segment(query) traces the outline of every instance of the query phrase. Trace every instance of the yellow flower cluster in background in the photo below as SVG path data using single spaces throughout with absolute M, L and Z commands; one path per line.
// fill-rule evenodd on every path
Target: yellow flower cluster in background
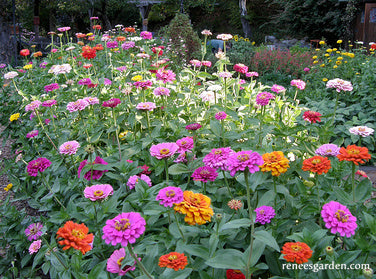
M 243 38 L 242 36 L 234 35 L 233 39 L 234 39 L 235 42 L 241 41 L 250 42 L 248 38 Z M 252 45 L 256 44 L 254 43 L 256 42 L 252 42 Z
M 10 117 L 10 121 L 12 122 L 18 120 L 19 116 L 20 118 L 20 113 L 15 113 L 17 114 L 12 114 Z
M 142 80 L 142 76 L 141 75 L 137 75 L 131 78 L 132 81 L 137 81 L 135 82 L 140 81 Z
M 11 184 L 10 182 L 4 189 L 5 191 L 9 191 L 13 186 L 12 182 Z
M 28 64 L 24 66 L 23 65 L 23 69 L 28 70 L 33 68 L 33 65 L 32 64 Z

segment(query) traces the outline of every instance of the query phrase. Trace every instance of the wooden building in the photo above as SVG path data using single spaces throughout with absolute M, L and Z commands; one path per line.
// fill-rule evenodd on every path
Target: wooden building
M 370 42 L 376 42 L 376 0 L 363 0 L 361 6 L 361 10 L 357 16 L 354 28 L 354 36 L 356 41 L 362 41 L 367 48 Z

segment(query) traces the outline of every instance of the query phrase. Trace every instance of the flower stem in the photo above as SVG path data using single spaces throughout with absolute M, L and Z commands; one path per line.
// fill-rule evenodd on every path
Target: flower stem
M 82 116 L 81 111 L 79 111 L 80 118 L 81 118 L 84 125 L 85 131 L 87 136 L 87 140 L 90 144 L 90 137 L 87 130 L 86 124 L 83 117 Z
M 331 122 L 332 126 L 334 124 L 334 120 L 335 118 L 336 112 L 338 105 L 339 98 L 339 94 L 337 92 L 336 96 L 336 100 L 333 116 Z
M 317 193 L 318 211 L 320 215 L 321 210 L 321 206 L 320 193 L 320 189 L 318 181 L 318 177 L 316 173 L 315 179 L 315 183 L 317 188 Z M 321 228 L 321 219 L 319 216 L 319 224 Z
M 114 110 L 114 108 L 112 108 L 112 115 L 114 120 L 115 130 L 115 131 L 117 142 L 119 154 L 119 161 L 123 160 L 122 159 L 121 154 L 121 149 L 119 140 L 119 136 L 118 131 L 119 133 L 117 126 L 116 116 Z
M 225 182 L 227 188 L 230 195 L 232 199 L 234 198 L 231 192 L 227 179 L 224 171 L 222 169 L 222 172 Z
M 44 182 L 44 183 L 49 190 L 52 194 L 54 198 L 65 211 L 66 209 L 66 208 L 61 202 L 55 195 L 47 181 L 43 173 L 41 171 L 40 173 L 41 175 Z
M 249 273 L 251 265 L 251 261 L 253 249 L 253 244 L 254 240 L 253 236 L 254 232 L 254 223 L 252 213 L 252 209 L 251 205 L 250 196 L 251 193 L 249 185 L 248 176 L 249 169 L 247 167 L 244 172 L 244 176 L 247 190 L 247 201 L 248 207 L 249 217 L 251 221 L 251 227 L 250 242 L 250 246 L 249 257 L 247 262 L 246 271 L 246 277 L 247 279 L 250 278 L 251 275 Z
M 176 212 L 173 212 L 174 217 L 177 224 L 178 229 L 181 235 L 184 242 L 186 241 L 183 233 L 181 229 L 179 221 L 176 215 Z
M 273 175 L 273 183 L 275 195 L 274 202 L 274 209 L 277 210 L 277 200 L 278 196 L 276 184 L 276 179 Z
M 154 277 L 147 271 L 145 267 L 140 261 L 134 253 L 132 248 L 130 244 L 127 245 L 128 250 L 131 255 L 135 260 L 138 266 L 147 277 L 151 279 L 154 279 Z
M 355 203 L 355 165 L 356 164 L 352 163 L 352 186 L 353 200 Z
M 165 166 L 166 180 L 167 184 L 169 181 L 168 166 L 168 164 L 167 159 L 164 159 Z
M 46 237 L 41 236 L 41 237 L 45 242 L 49 248 L 52 254 L 54 254 L 54 255 L 65 269 L 66 271 L 68 268 L 58 256 L 55 252 L 52 247 L 49 243 L 45 238 Z

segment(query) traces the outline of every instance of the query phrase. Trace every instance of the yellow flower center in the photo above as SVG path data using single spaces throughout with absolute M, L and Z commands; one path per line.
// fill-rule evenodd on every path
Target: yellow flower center
M 314 159 L 313 161 L 312 159 L 312 164 L 316 164 L 314 165 L 321 163 L 321 160 L 319 159 Z
M 168 190 L 168 192 L 167 190 L 165 194 L 166 196 L 167 197 L 174 197 L 175 195 L 175 191 L 173 190 Z
M 65 150 L 69 150 L 73 147 L 69 144 L 68 144 L 65 146 Z
M 124 258 L 125 257 L 121 257 L 117 260 L 117 264 L 119 265 L 120 268 L 121 266 L 121 264 Z
M 233 273 L 241 274 L 242 272 L 239 270 L 233 270 Z
M 205 170 L 203 170 L 199 173 L 202 175 L 208 175 L 209 173 L 209 171 Z
M 131 224 L 130 225 L 129 219 L 122 218 L 124 219 L 121 219 L 115 222 L 115 229 L 118 231 L 123 231 L 129 228 Z
M 237 159 L 242 162 L 244 162 L 248 160 L 249 159 L 249 155 L 247 154 L 242 154 L 238 156 L 237 155 Z
M 98 190 L 94 192 L 94 196 L 99 197 L 103 195 L 104 194 L 103 191 L 99 190 Z
M 360 127 L 359 126 L 358 131 L 363 132 L 365 131 L 365 128 L 364 127 Z
M 293 245 L 292 244 L 291 249 L 297 252 L 301 250 L 302 249 L 301 246 L 297 245 Z
M 163 155 L 165 155 L 169 153 L 171 151 L 167 148 L 164 148 L 160 150 L 160 154 Z
M 171 261 L 173 261 L 177 259 L 177 256 L 175 255 L 171 255 L 167 258 Z
M 80 239 L 86 238 L 85 237 L 85 233 L 84 233 L 80 230 L 73 229 L 72 231 L 72 235 Z
M 340 222 L 345 223 L 348 221 L 349 215 L 346 214 L 345 216 L 345 212 L 342 210 L 337 210 L 337 213 L 336 211 L 335 216 Z
M 182 145 L 184 145 L 188 143 L 186 141 L 182 141 L 181 144 Z
M 359 150 L 355 149 L 351 149 L 347 152 L 350 154 L 359 154 L 360 153 Z
M 214 153 L 217 155 L 222 153 L 222 151 L 220 150 L 216 150 Z
M 260 209 L 259 214 L 263 215 L 265 211 L 263 210 L 261 210 Z

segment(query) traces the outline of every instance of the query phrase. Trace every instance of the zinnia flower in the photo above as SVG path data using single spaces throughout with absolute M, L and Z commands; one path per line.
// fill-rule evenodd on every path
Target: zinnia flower
M 241 73 L 246 74 L 248 71 L 248 67 L 246 65 L 239 63 L 237 64 L 235 64 L 233 68 L 235 71 Z
M 184 200 L 180 203 L 175 205 L 174 209 L 175 211 L 186 215 L 184 221 L 190 225 L 197 225 L 195 224 L 201 225 L 211 221 L 211 217 L 215 214 L 210 206 L 211 202 L 210 198 L 200 193 L 195 193 L 191 191 L 183 191 Z
M 155 96 L 170 96 L 170 90 L 168 88 L 162 87 L 158 87 L 154 89 L 153 92 Z
M 370 159 L 371 159 L 371 155 L 368 152 L 368 148 L 364 147 L 360 147 L 355 145 L 350 145 L 345 148 L 343 147 L 340 148 L 340 154 L 336 155 L 340 162 L 341 161 L 345 160 L 346 161 L 352 161 L 356 165 L 360 164 L 358 163 L 363 164 Z
M 275 84 L 271 87 L 271 88 L 270 90 L 278 94 L 281 93 L 282 93 L 287 90 L 283 87 L 283 86 Z
M 267 153 L 263 154 L 262 157 L 264 161 L 264 163 L 260 168 L 261 172 L 266 172 L 271 171 L 273 177 L 274 176 L 278 176 L 283 173 L 285 173 L 290 166 L 289 165 L 289 160 L 284 156 L 283 152 L 279 151 L 273 151 L 275 152 Z
M 203 159 L 203 161 L 205 165 L 210 167 L 216 169 L 220 168 L 221 170 L 226 171 L 228 167 L 228 161 L 229 156 L 234 154 L 235 153 L 230 147 L 226 147 L 224 148 L 212 149 L 210 153 L 206 155 Z
M 126 256 L 125 250 L 124 248 L 120 248 L 120 249 L 114 251 L 110 257 L 107 261 L 107 271 L 111 273 L 116 273 L 120 276 L 121 276 L 125 275 L 128 271 L 132 271 L 135 270 L 137 262 L 135 260 L 133 265 L 126 265 L 122 270 L 122 262 Z
M 27 237 L 29 241 L 36 240 L 42 235 L 43 224 L 42 226 L 42 224 L 38 222 L 39 223 L 34 223 L 28 226 L 25 230 L 25 232 L 24 232 Z
M 177 151 L 178 153 L 182 153 L 186 151 L 191 151 L 194 147 L 194 142 L 192 137 L 184 137 L 184 138 L 177 140 L 176 143 L 178 145 L 179 149 Z
M 176 143 L 172 142 L 170 142 L 165 143 L 161 143 L 156 145 L 152 145 L 150 149 L 150 155 L 158 159 L 163 159 L 172 157 L 177 151 L 179 148 L 179 147 Z
M 158 68 L 156 75 L 156 79 L 159 80 L 163 81 L 163 83 L 167 83 L 167 82 L 171 83 L 175 80 L 176 74 L 170 70 L 166 70 L 163 68 L 159 69 Z
M 295 262 L 298 264 L 307 263 L 309 258 L 310 259 L 312 255 L 312 251 L 310 247 L 305 243 L 301 242 L 286 242 L 282 248 L 281 253 L 284 254 L 283 258 L 288 262 Z
M 327 81 L 326 88 L 332 88 L 336 89 L 337 92 L 344 91 L 351 91 L 353 90 L 353 86 L 352 86 L 351 82 L 347 81 L 337 78 L 335 79 Z
M 88 234 L 89 230 L 88 227 L 83 224 L 74 223 L 73 221 L 67 221 L 63 227 L 58 229 L 57 234 L 57 238 L 62 238 L 64 239 L 57 242 L 61 245 L 65 245 L 62 250 L 68 250 L 69 248 L 73 248 L 81 251 L 83 255 L 92 249 L 91 245 L 94 239 L 94 234 Z
M 169 254 L 163 255 L 159 258 L 159 263 L 157 264 L 161 267 L 165 267 L 173 269 L 176 271 L 180 270 L 179 269 L 183 270 L 186 266 L 188 264 L 187 259 L 187 257 L 183 254 L 185 253 L 170 252 Z
M 302 170 L 306 171 L 310 171 L 318 174 L 319 175 L 324 174 L 322 173 L 327 173 L 331 167 L 331 163 L 329 159 L 325 157 L 319 156 L 314 156 L 314 157 L 304 160 L 303 163 Z
M 117 98 L 113 98 L 107 101 L 104 101 L 102 105 L 104 107 L 109 107 L 113 108 L 120 104 L 121 102 L 121 100 Z
M 22 56 L 26 56 L 30 55 L 30 51 L 27 49 L 23 49 L 20 51 L 20 55 Z
M 215 114 L 215 119 L 219 120 L 223 120 L 226 119 L 227 115 L 224 111 L 221 111 Z
M 92 201 L 102 200 L 107 198 L 108 196 L 113 195 L 113 188 L 111 185 L 107 184 L 99 184 L 88 187 L 87 186 L 84 190 L 84 196 Z
M 80 146 L 80 144 L 76 141 L 69 141 L 64 143 L 59 147 L 59 151 L 61 154 L 70 155 L 76 154 L 77 151 Z
M 321 118 L 319 117 L 323 116 L 318 112 L 310 111 L 305 111 L 303 115 L 303 119 L 308 122 L 311 123 L 321 122 Z
M 12 79 L 18 76 L 18 73 L 14 71 L 10 71 L 12 72 L 9 72 L 5 74 L 4 74 L 3 78 L 4 76 L 4 79 Z
M 108 170 L 89 170 L 84 174 L 84 178 L 87 180 L 91 180 L 91 177 L 93 180 L 97 180 L 100 179 L 105 172 L 108 172 Z M 98 156 L 97 155 L 93 163 L 88 163 L 88 161 L 86 160 L 82 161 L 78 169 L 78 178 L 80 178 L 81 172 L 84 167 L 88 164 L 96 165 L 95 164 L 107 165 L 108 163 Z
M 135 175 L 131 176 L 128 180 L 127 183 L 127 187 L 128 185 L 129 189 L 133 189 L 135 186 L 139 181 L 140 180 L 142 180 L 147 183 L 150 188 L 152 186 L 150 177 L 144 174 L 139 175 L 141 176 Z
M 270 99 L 275 99 L 275 97 L 274 95 L 270 93 L 265 91 L 260 93 L 256 96 L 256 102 L 258 105 L 265 106 L 269 104 Z
M 152 33 L 147 31 L 143 31 L 140 33 L 140 37 L 141 37 L 146 40 L 147 39 L 152 39 Z
M 156 107 L 155 103 L 151 102 L 142 102 L 138 104 L 137 103 L 136 109 L 141 110 L 153 111 Z
M 103 228 L 103 234 L 102 239 L 104 239 L 106 243 L 115 246 L 120 243 L 122 246 L 126 246 L 130 243 L 135 243 L 137 238 L 138 238 L 144 233 L 145 229 L 146 222 L 144 218 L 137 212 L 130 212 L 126 213 L 122 213 L 118 215 L 114 218 L 106 221 L 106 224 Z
M 256 223 L 258 222 L 262 224 L 269 223 L 271 222 L 271 219 L 275 217 L 275 211 L 273 207 L 269 206 L 261 206 L 257 208 L 254 211 L 257 213 L 255 221 Z
M 77 101 L 73 102 L 69 102 L 67 105 L 67 110 L 70 112 L 81 111 L 85 109 L 89 104 L 86 100 L 82 99 L 78 99 Z
M 228 162 L 228 169 L 230 172 L 231 177 L 232 176 L 236 176 L 235 175 L 237 171 L 245 171 L 247 167 L 249 172 L 252 173 L 259 171 L 259 166 L 263 165 L 265 163 L 264 162 L 261 155 L 256 152 L 250 150 L 248 151 L 243 151 L 237 152 L 229 157 Z
M 29 250 L 29 254 L 33 254 L 38 252 L 41 246 L 42 240 L 35 240 L 37 241 L 33 241 L 30 246 L 28 250 Z
M 42 103 L 43 102 L 38 101 L 40 100 L 34 100 L 36 101 L 32 101 L 30 104 L 26 105 L 25 110 L 26 111 L 32 111 L 39 108 Z
M 184 128 L 187 130 L 192 130 L 194 131 L 199 129 L 203 126 L 198 123 L 191 123 L 193 124 L 189 124 Z
M 337 156 L 339 153 L 340 149 L 341 148 L 334 144 L 324 144 L 318 148 L 315 152 L 317 155 L 326 156 Z
M 301 90 L 304 90 L 306 85 L 306 83 L 304 81 L 300 80 L 293 80 L 290 82 L 291 86 L 294 86 Z
M 329 203 L 325 204 L 322 208 L 321 215 L 325 223 L 326 228 L 331 229 L 331 233 L 336 234 L 337 232 L 342 236 L 350 237 L 355 234 L 355 231 L 357 227 L 356 220 L 357 222 L 357 218 L 353 216 L 346 206 L 343 205 L 338 202 L 334 201 L 330 201 Z
M 27 132 L 26 138 L 32 138 L 38 136 L 39 132 L 38 130 L 34 130 L 32 131 L 28 133 Z
M 20 118 L 20 113 L 15 113 L 17 114 L 12 114 L 9 119 L 11 123 L 12 122 L 18 120 L 19 116 Z
M 50 99 L 52 100 L 47 100 L 42 103 L 42 106 L 47 107 L 52 107 L 52 106 L 57 104 L 57 101 L 54 99 Z
M 28 175 L 36 177 L 38 174 L 38 172 L 44 172 L 51 164 L 51 160 L 50 162 L 47 158 L 41 157 L 28 163 L 27 168 Z
M 349 131 L 351 134 L 358 135 L 364 137 L 366 137 L 373 134 L 374 133 L 374 129 L 370 128 L 366 126 L 357 126 L 350 128 Z
M 246 77 L 258 77 L 259 76 L 258 72 L 248 72 L 247 74 L 246 72 Z
M 175 204 L 179 204 L 180 203 L 184 200 L 183 196 L 183 192 L 179 187 L 175 187 L 169 186 L 160 190 L 156 198 L 157 202 L 159 200 L 161 205 L 162 205 L 166 207 L 171 207 Z
M 229 279 L 245 279 L 245 275 L 239 270 L 229 269 L 227 270 L 226 271 L 226 278 Z
M 207 183 L 205 182 L 211 181 L 215 181 L 216 177 L 217 179 L 218 174 L 215 169 L 208 166 L 204 166 L 196 169 L 193 173 L 191 177 L 196 181 L 201 181 Z
M 241 201 L 239 200 L 237 200 L 233 199 L 229 201 L 227 205 L 231 208 L 229 209 L 238 210 L 243 206 L 243 205 Z

